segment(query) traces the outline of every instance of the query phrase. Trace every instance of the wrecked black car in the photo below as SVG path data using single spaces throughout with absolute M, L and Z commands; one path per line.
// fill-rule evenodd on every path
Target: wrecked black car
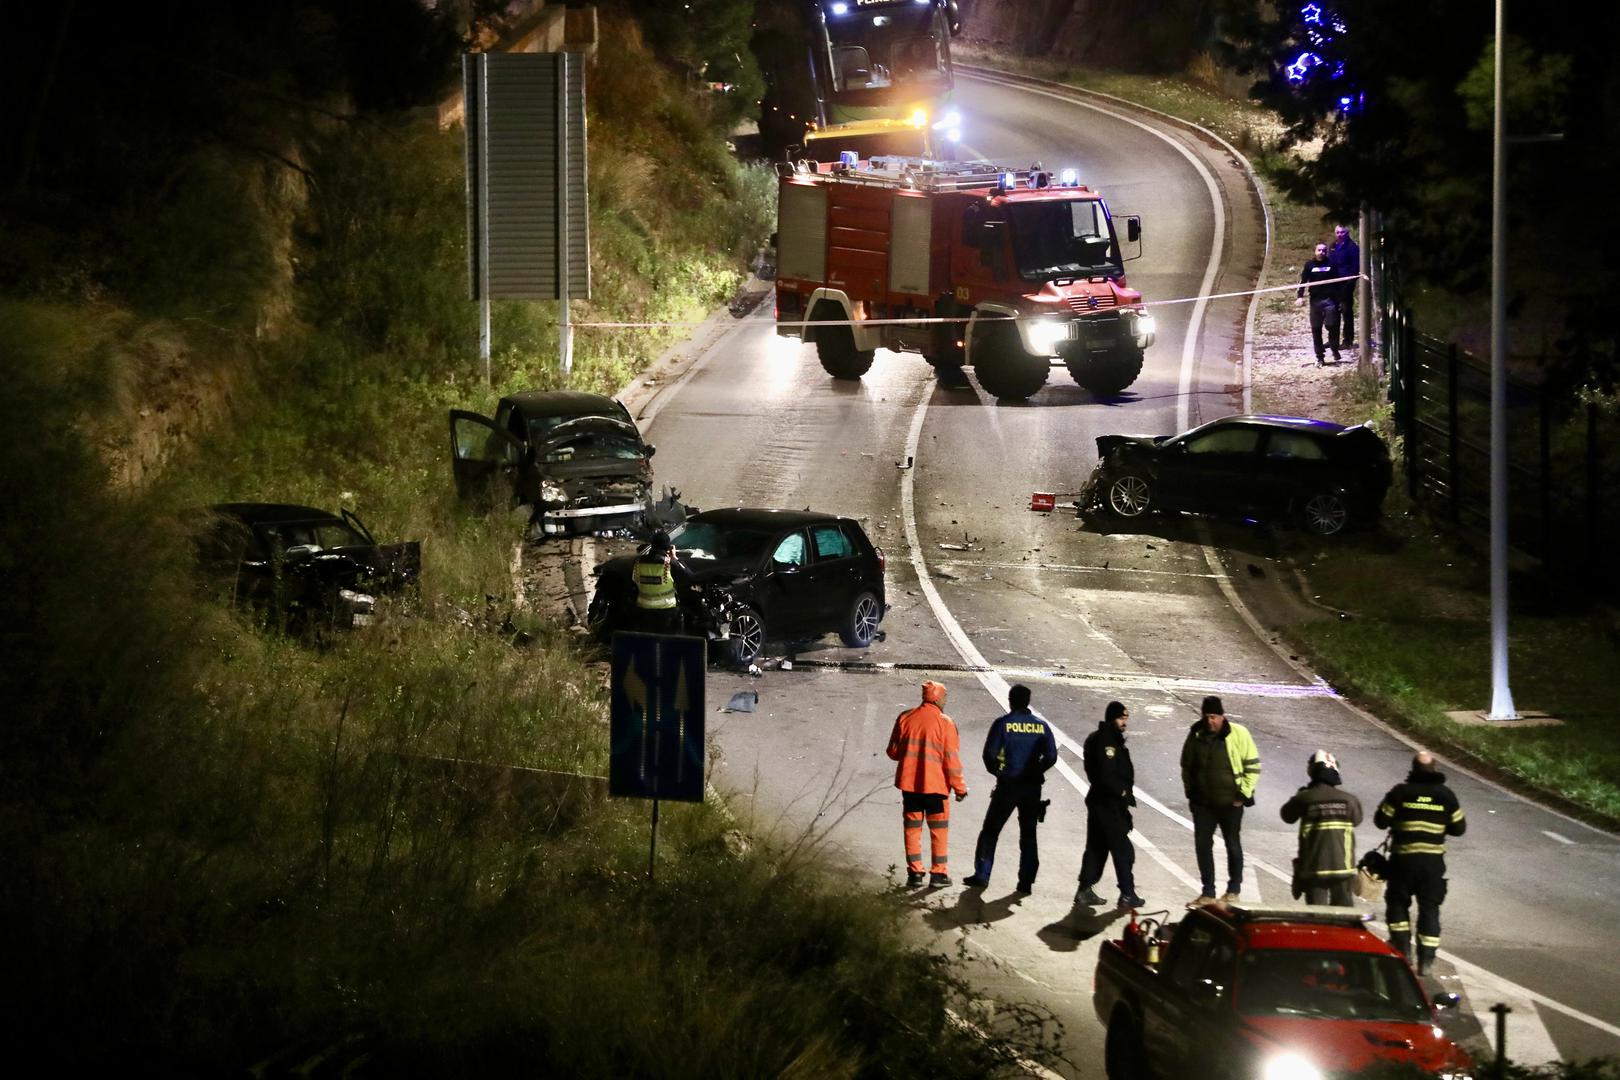
M 885 557 L 855 520 L 807 511 L 732 508 L 696 512 L 670 531 L 675 551 L 674 576 L 686 632 L 719 643 L 719 658 L 742 667 L 755 662 L 768 641 L 801 641 L 836 632 L 849 647 L 864 648 L 883 636 L 878 626 L 888 610 L 884 580 Z M 633 556 L 623 556 L 601 564 L 588 618 L 592 629 L 604 636 L 615 629 L 636 630 L 636 591 L 632 576 Z
M 533 521 L 543 536 L 565 536 L 619 532 L 639 526 L 651 490 L 654 447 L 646 444 L 625 406 L 603 395 L 574 391 L 529 391 L 501 398 L 493 419 L 457 409 L 450 412 L 452 465 L 459 496 L 480 505 L 527 505 L 533 508 Z
M 337 515 L 307 506 L 259 503 L 233 503 L 212 506 L 194 536 L 199 563 L 208 580 L 230 594 L 233 602 L 294 633 L 330 626 L 346 629 L 371 622 L 379 595 L 398 592 L 416 583 L 421 565 L 419 541 L 380 546 L 365 525 L 347 509 Z
M 1155 512 L 1187 512 L 1255 521 L 1291 520 L 1316 535 L 1328 536 L 1375 521 L 1394 474 L 1386 445 L 1371 428 L 1296 417 L 1241 415 L 1216 420 L 1176 436 L 1107 435 L 1096 438 L 1099 462 L 1076 503 L 1082 515 L 1106 513 L 1130 521 Z

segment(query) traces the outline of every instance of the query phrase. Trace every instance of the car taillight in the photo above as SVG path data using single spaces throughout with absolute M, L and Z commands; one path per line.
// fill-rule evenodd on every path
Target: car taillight
M 880 573 L 886 571 L 886 555 L 881 547 L 874 547 L 879 565 Z

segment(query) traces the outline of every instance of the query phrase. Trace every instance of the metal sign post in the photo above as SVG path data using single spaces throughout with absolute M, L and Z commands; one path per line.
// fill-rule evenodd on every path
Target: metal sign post
M 1518 719 L 1509 680 L 1509 473 L 1507 423 L 1507 314 L 1505 309 L 1506 249 L 1506 153 L 1504 101 L 1505 31 L 1505 0 L 1496 0 L 1496 24 L 1494 89 L 1491 350 L 1490 448 L 1490 558 L 1492 695 L 1488 719 L 1495 720 Z
M 698 638 L 631 633 L 614 634 L 611 685 L 609 793 L 615 796 L 650 798 L 653 802 L 648 878 L 655 876 L 660 800 L 702 802 L 704 795 L 706 641 Z
M 463 65 L 465 114 L 470 296 L 480 302 L 480 355 L 485 385 L 490 384 L 490 299 L 559 300 L 560 365 L 565 377 L 571 372 L 573 342 L 569 300 L 590 298 L 587 168 L 583 56 L 572 53 L 482 53 L 465 56 Z

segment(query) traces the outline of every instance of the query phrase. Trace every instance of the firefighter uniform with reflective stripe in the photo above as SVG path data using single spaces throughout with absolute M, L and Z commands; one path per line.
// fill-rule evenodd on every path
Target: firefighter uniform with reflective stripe
M 1281 819 L 1287 823 L 1299 822 L 1298 853 L 1294 867 L 1293 896 L 1304 896 L 1308 904 L 1342 906 L 1354 906 L 1351 883 L 1356 871 L 1354 828 L 1363 820 L 1363 809 L 1357 797 L 1340 789 L 1336 770 L 1316 767 L 1311 784 L 1298 790 L 1281 808 Z
M 1443 773 L 1414 767 L 1405 782 L 1396 786 L 1384 797 L 1375 814 L 1374 825 L 1392 830 L 1390 872 L 1386 892 L 1386 920 L 1392 944 L 1406 952 L 1411 942 L 1410 904 L 1414 898 L 1418 903 L 1417 950 L 1420 972 L 1426 972 L 1440 944 L 1440 909 L 1447 892 L 1445 855 L 1447 836 L 1462 836 L 1466 829 L 1465 815 L 1456 796 L 1445 784 Z
M 922 833 L 925 823 L 929 832 L 932 861 L 928 872 L 942 876 L 948 874 L 949 792 L 963 798 L 967 793 L 960 756 L 959 734 L 954 722 L 940 709 L 945 697 L 945 686 L 931 681 L 922 684 L 922 704 L 897 716 L 887 747 L 887 755 L 896 762 L 895 786 L 902 792 L 904 836 L 908 873 L 914 880 L 922 875 Z

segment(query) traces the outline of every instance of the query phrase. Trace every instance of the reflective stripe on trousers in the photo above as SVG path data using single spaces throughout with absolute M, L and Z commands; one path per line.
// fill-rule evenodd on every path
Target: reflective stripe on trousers
M 924 873 L 922 861 L 922 833 L 925 821 L 929 832 L 932 861 L 930 873 L 948 873 L 948 844 L 950 803 L 947 797 L 942 803 L 942 809 L 937 813 L 920 811 L 903 811 L 904 838 L 908 873 Z

